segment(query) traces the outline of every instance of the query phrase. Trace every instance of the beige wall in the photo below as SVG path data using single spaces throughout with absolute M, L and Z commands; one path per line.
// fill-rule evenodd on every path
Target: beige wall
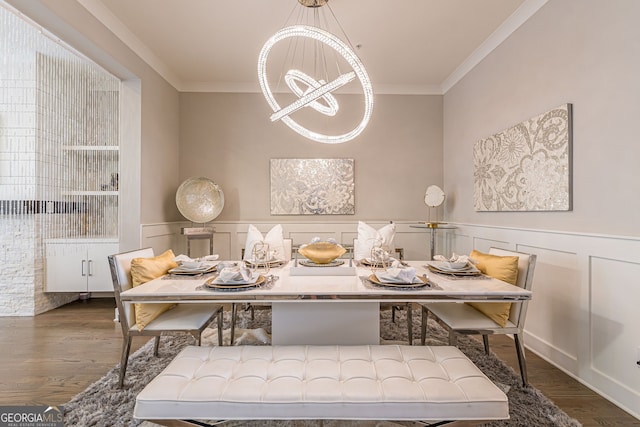
M 640 27 L 637 22 L 640 11 L 640 2 L 633 0 L 551 0 L 444 96 L 444 169 L 445 189 L 448 194 L 446 210 L 449 221 L 494 225 L 639 236 L 640 223 L 637 219 L 640 206 L 640 145 L 638 141 L 637 121 L 640 113 Z M 473 170 L 472 147 L 476 141 L 564 103 L 573 103 L 573 211 L 546 213 L 476 213 L 473 207 Z
M 355 158 L 356 214 L 348 216 L 327 216 L 307 217 L 303 219 L 321 221 L 366 219 L 387 220 L 426 219 L 427 211 L 424 201 L 424 192 L 429 184 L 442 184 L 442 96 L 422 96 L 376 95 L 373 116 L 369 125 L 357 139 L 341 144 L 323 144 L 304 139 L 281 123 L 271 123 L 268 118 L 270 110 L 262 94 L 194 93 L 180 93 L 180 180 L 195 176 L 209 177 L 221 185 L 225 195 L 225 207 L 218 220 L 263 220 L 294 221 L 300 217 L 270 216 L 269 158 Z M 340 99 L 341 108 L 348 108 L 362 98 L 355 95 L 348 95 Z
M 176 208 L 173 196 L 179 183 L 178 171 L 179 115 L 178 92 L 89 13 L 76 0 L 43 0 L 35 1 L 7 0 L 10 4 L 121 79 L 139 79 L 141 83 L 141 154 L 140 175 L 141 197 L 139 201 L 140 218 L 135 222 L 148 223 L 177 220 L 181 218 Z M 140 142 L 130 140 L 122 143 L 137 144 Z

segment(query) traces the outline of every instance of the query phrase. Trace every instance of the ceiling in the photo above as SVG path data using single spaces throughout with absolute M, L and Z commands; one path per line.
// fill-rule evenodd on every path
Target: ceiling
M 442 94 L 542 6 L 546 0 L 329 0 L 332 10 L 368 72 L 376 93 Z M 179 91 L 259 92 L 256 74 L 257 57 L 265 41 L 285 24 L 293 9 L 301 6 L 294 0 L 77 0 L 91 13 L 107 26 Z

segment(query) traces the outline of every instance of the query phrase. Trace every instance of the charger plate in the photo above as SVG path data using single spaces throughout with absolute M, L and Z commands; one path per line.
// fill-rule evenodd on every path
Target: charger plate
M 254 264 L 254 263 L 248 260 L 244 260 L 245 265 L 249 266 L 250 267 L 256 265 L 254 266 L 262 267 L 266 265 L 267 263 L 270 268 L 277 268 L 286 265 L 287 261 L 285 260 L 277 260 L 269 261 L 265 263 L 261 262 L 257 263 Z
M 213 282 L 217 276 L 209 279 L 204 283 L 204 287 L 214 290 L 236 290 L 247 289 L 261 286 L 266 280 L 265 276 L 259 275 L 255 282 L 251 283 L 244 283 L 224 284 L 222 283 L 218 284 Z
M 322 264 L 316 263 L 308 259 L 302 259 L 298 261 L 301 265 L 309 267 L 334 267 L 339 266 L 344 264 L 345 260 L 335 259 L 328 263 Z
M 175 268 L 168 270 L 168 274 L 183 275 L 195 275 L 206 274 L 217 270 L 217 264 L 209 266 L 205 269 L 202 268 L 190 269 L 179 266 Z
M 364 266 L 373 266 L 382 264 L 380 263 L 375 263 L 370 260 L 364 258 L 358 262 Z M 398 260 L 401 266 L 409 266 L 409 264 L 401 260 Z M 388 263 L 387 266 L 390 266 L 391 264 L 392 263 Z
M 430 264 L 427 264 L 426 267 L 431 271 L 440 274 L 455 276 L 479 276 L 483 274 L 480 271 L 476 269 L 460 270 L 456 271 L 452 270 L 444 270 Z
M 420 283 L 392 283 L 384 282 L 380 281 L 378 277 L 375 274 L 371 274 L 367 279 L 372 283 L 381 286 L 389 287 L 408 288 L 417 288 L 427 286 L 431 284 L 424 277 L 416 276 L 416 278 L 420 280 Z

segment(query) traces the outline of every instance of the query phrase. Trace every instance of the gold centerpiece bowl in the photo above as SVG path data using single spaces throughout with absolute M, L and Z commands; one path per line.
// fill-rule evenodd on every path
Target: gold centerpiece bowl
M 327 264 L 346 253 L 346 249 L 338 244 L 327 242 L 317 242 L 315 243 L 309 244 L 298 249 L 298 253 L 299 253 L 316 264 Z

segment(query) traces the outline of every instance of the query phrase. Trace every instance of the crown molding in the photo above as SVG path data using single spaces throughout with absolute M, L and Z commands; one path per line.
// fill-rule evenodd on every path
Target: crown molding
M 111 12 L 100 0 L 77 0 L 83 7 L 117 36 L 126 45 L 179 92 L 196 92 L 257 93 L 261 92 L 256 82 L 184 82 L 116 17 Z M 374 84 L 374 93 L 379 94 L 426 95 L 443 95 L 450 89 L 542 7 L 546 4 L 549 0 L 525 0 L 521 6 L 513 13 L 439 85 L 416 85 Z
M 189 82 L 175 88 L 180 92 L 210 92 L 233 93 L 261 93 L 261 90 L 257 82 L 247 82 L 243 83 L 229 82 L 222 83 L 212 82 Z M 375 84 L 373 88 L 376 95 L 442 95 L 443 91 L 441 85 L 404 85 L 382 84 Z M 334 93 L 347 94 L 361 94 L 360 91 L 339 89 Z M 282 88 L 279 90 L 274 88 L 273 93 L 277 93 L 290 92 Z
M 99 0 L 77 0 L 83 7 L 111 31 L 130 49 L 175 88 L 178 89 L 182 83 L 179 77 L 141 41 Z
M 256 78 L 256 82 L 184 82 L 181 86 L 175 88 L 180 92 L 211 92 L 234 93 L 260 93 L 261 91 Z
M 504 41 L 543 6 L 549 1 L 547 0 L 525 0 L 525 2 L 515 11 L 476 49 L 442 82 L 442 90 L 444 95 L 449 90 L 487 56 Z
M 409 85 L 387 84 L 374 84 L 374 92 L 375 94 L 418 95 L 443 95 L 442 85 Z

